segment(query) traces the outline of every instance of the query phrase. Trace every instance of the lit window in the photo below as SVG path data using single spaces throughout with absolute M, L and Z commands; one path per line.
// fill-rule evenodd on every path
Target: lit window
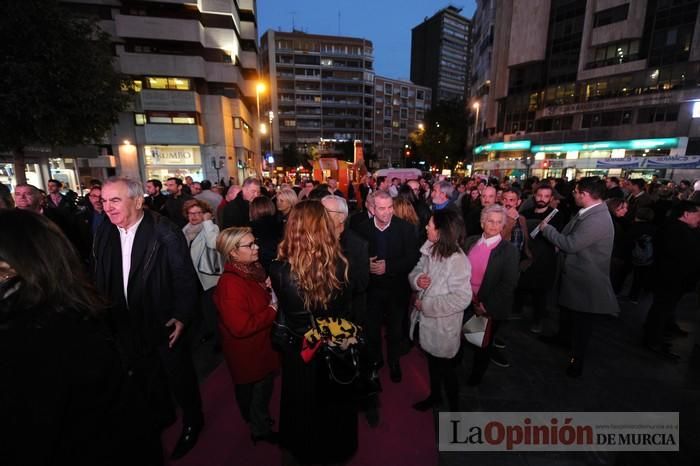
M 149 77 L 148 80 L 148 87 L 151 89 L 167 89 L 168 83 L 168 82 L 167 78 Z
M 135 125 L 140 126 L 142 126 L 146 124 L 146 115 L 142 113 L 135 113 L 134 116 L 134 121 Z
M 191 90 L 191 80 L 187 78 L 177 78 L 155 77 L 148 77 L 147 79 L 148 87 L 151 89 L 158 89 L 181 90 Z

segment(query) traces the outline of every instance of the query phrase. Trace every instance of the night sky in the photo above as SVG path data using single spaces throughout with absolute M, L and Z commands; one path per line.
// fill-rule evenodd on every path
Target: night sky
M 450 3 L 436 0 L 257 0 L 257 7 L 259 35 L 269 29 L 291 31 L 293 27 L 308 33 L 351 36 L 365 38 L 372 41 L 374 46 L 375 70 L 377 74 L 393 78 L 406 79 L 410 78 L 410 63 L 411 29 Z M 453 5 L 464 10 L 460 13 L 467 18 L 472 18 L 475 7 L 475 0 L 455 0 Z M 340 11 L 340 35 L 338 16 Z

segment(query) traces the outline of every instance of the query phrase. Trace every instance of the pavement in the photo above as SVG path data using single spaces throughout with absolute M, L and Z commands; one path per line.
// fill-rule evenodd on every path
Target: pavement
M 674 339 L 673 348 L 682 358 L 677 362 L 669 362 L 642 347 L 642 326 L 652 298 L 648 294 L 636 304 L 620 299 L 621 313 L 619 317 L 606 319 L 594 332 L 582 377 L 575 380 L 564 375 L 568 359 L 567 350 L 542 343 L 529 329 L 530 325 L 527 310 L 521 320 L 510 320 L 499 334 L 507 344 L 505 352 L 511 364 L 508 369 L 491 364 L 479 387 L 467 387 L 466 381 L 471 365 L 471 354 L 467 353 L 463 361 L 464 370 L 461 374 L 461 402 L 463 411 L 568 411 L 605 412 L 678 411 L 680 418 L 680 452 L 674 453 L 633 452 L 629 453 L 498 453 L 482 454 L 465 452 L 440 454 L 440 466 L 466 465 L 522 466 L 589 465 L 644 466 L 649 465 L 700 466 L 700 346 L 698 315 L 698 295 L 689 293 L 683 298 L 676 315 L 681 327 L 691 332 L 688 337 Z M 545 330 L 556 328 L 556 312 L 552 312 Z
M 629 466 L 700 466 L 700 345 L 700 329 L 697 293 L 685 295 L 679 306 L 677 319 L 681 327 L 691 332 L 689 337 L 674 339 L 674 351 L 681 355 L 679 362 L 670 362 L 641 347 L 642 325 L 652 298 L 646 294 L 637 305 L 622 299 L 620 317 L 606 319 L 594 332 L 582 378 L 572 379 L 564 374 L 569 359 L 565 349 L 544 344 L 529 330 L 530 324 L 527 310 L 521 319 L 510 320 L 499 333 L 508 346 L 503 350 L 512 365 L 508 369 L 491 364 L 479 387 L 467 387 L 466 382 L 471 367 L 472 353 L 466 350 L 460 373 L 462 411 L 507 411 L 511 412 L 550 411 L 633 411 L 677 411 L 680 415 L 680 451 L 672 453 L 639 452 L 617 453 L 594 452 L 586 453 L 497 453 L 483 454 L 464 452 L 439 454 L 439 464 L 444 466 L 471 465 L 517 466 L 602 465 Z M 221 354 L 213 351 L 211 341 L 196 347 L 193 353 L 198 374 L 201 381 L 222 362 Z M 545 327 L 545 334 L 556 327 L 556 312 L 551 312 Z

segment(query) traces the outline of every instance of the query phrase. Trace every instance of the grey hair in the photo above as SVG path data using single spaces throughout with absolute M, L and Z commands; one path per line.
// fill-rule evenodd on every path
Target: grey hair
M 372 197 L 376 204 L 376 199 L 386 199 L 393 200 L 393 199 L 389 193 L 385 191 L 379 190 L 373 192 L 374 196 Z
M 454 191 L 454 187 L 452 183 L 448 181 L 444 180 L 439 182 L 436 185 L 440 190 L 447 198 L 451 197 Z
M 332 211 L 333 210 L 344 215 L 346 219 L 348 215 L 348 206 L 346 201 L 343 197 L 335 195 L 329 195 L 324 197 L 323 197 L 321 201 L 328 210 L 327 201 L 334 203 Z
M 249 177 L 245 179 L 242 186 L 245 187 L 246 187 L 252 184 L 256 184 L 259 188 L 261 186 L 261 182 L 257 178 L 251 177 Z
M 110 177 L 104 182 L 103 187 L 110 184 L 121 183 L 125 184 L 127 188 L 128 197 L 132 199 L 140 198 L 144 198 L 144 191 L 143 184 L 139 181 L 133 180 L 129 178 L 123 177 Z
M 374 207 L 375 203 L 375 190 L 367 195 L 365 202 L 365 205 L 369 207 L 369 206 Z
M 481 211 L 480 222 L 483 223 L 485 222 L 487 216 L 492 213 L 499 213 L 502 217 L 502 224 L 505 225 L 507 220 L 507 213 L 506 209 L 502 206 L 498 204 L 488 206 Z

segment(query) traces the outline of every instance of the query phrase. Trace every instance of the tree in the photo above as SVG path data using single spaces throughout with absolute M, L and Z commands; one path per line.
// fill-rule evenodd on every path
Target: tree
M 130 85 L 113 67 L 112 47 L 109 36 L 98 27 L 96 21 L 78 17 L 56 0 L 5 0 L 0 3 L 0 41 L 3 45 L 0 69 L 0 147 L 13 152 L 18 183 L 25 182 L 24 150 L 29 144 L 37 144 L 53 146 L 87 144 L 101 140 L 116 120 L 119 112 L 125 109 L 131 96 L 122 90 L 125 84 L 128 91 Z
M 462 102 L 456 101 L 448 101 L 439 103 L 426 113 L 425 129 L 412 132 L 409 138 L 413 156 L 417 159 L 425 160 L 431 165 L 446 167 L 451 165 L 464 158 L 467 139 L 468 116 Z
M 296 167 L 302 165 L 306 162 L 306 158 L 297 148 L 296 144 L 292 143 L 283 147 L 282 154 L 282 166 L 289 167 Z

